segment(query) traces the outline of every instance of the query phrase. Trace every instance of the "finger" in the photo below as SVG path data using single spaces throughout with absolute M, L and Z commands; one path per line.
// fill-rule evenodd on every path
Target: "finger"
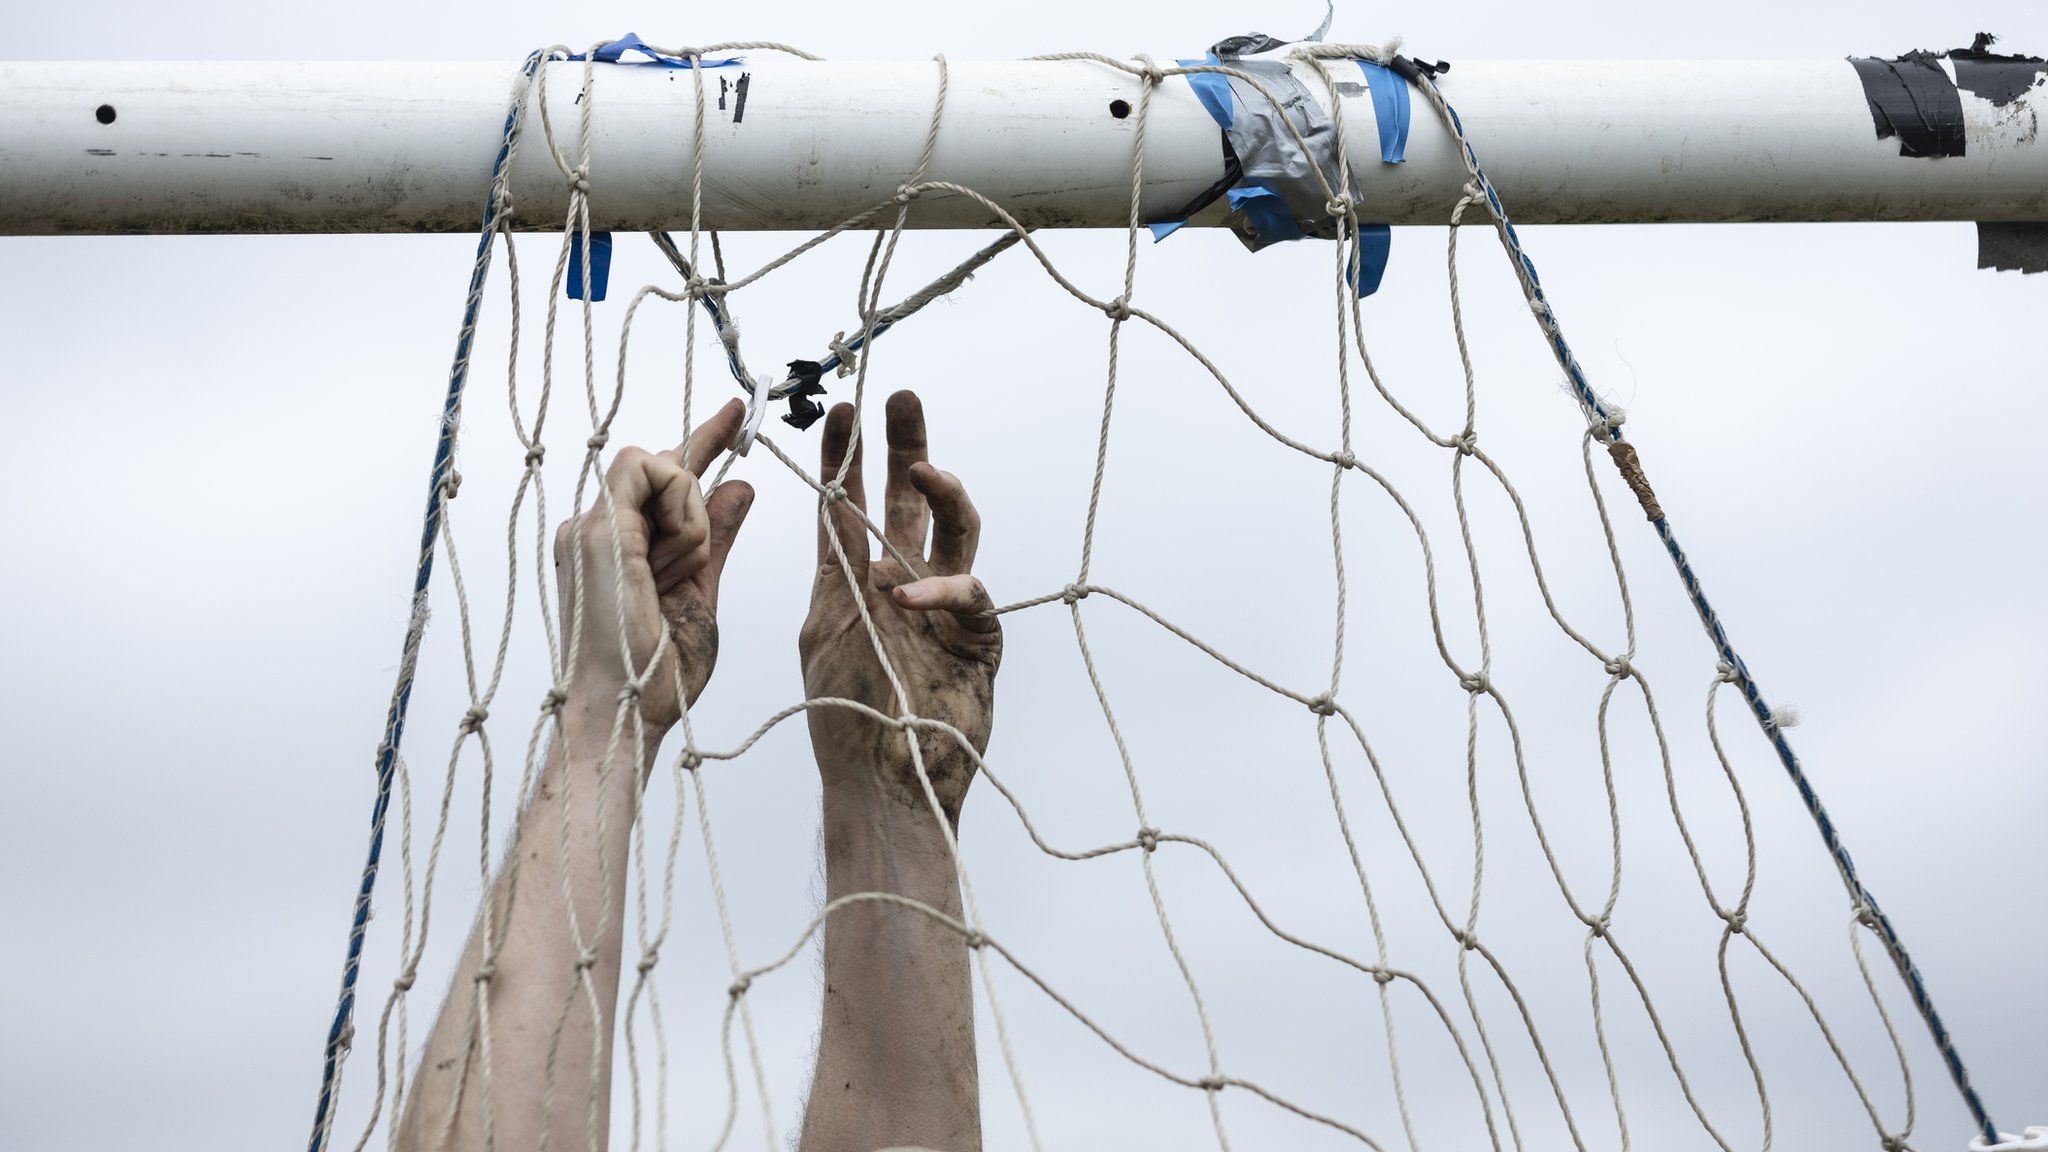
M 896 548 L 908 555 L 922 555 L 930 517 L 926 498 L 912 484 L 909 473 L 913 466 L 927 462 L 927 437 L 921 403 L 913 391 L 899 391 L 889 398 L 886 405 L 887 475 L 885 494 L 885 536 Z
M 698 477 L 704 476 L 736 439 L 745 420 L 745 405 L 737 398 L 732 398 L 712 416 L 690 432 L 678 449 L 663 453 L 685 466 Z
M 929 505 L 933 523 L 930 561 L 933 571 L 943 576 L 970 571 L 977 552 L 981 524 L 979 515 L 958 478 L 926 463 L 911 466 L 908 474 L 912 483 Z
M 898 606 L 917 611 L 945 611 L 953 614 L 963 626 L 978 632 L 994 631 L 998 626 L 993 611 L 993 602 L 978 578 L 967 573 L 930 577 L 897 586 L 891 593 Z
M 742 525 L 750 510 L 755 497 L 754 489 L 744 481 L 730 481 L 717 486 L 705 502 L 709 524 L 708 561 L 701 573 L 708 601 L 714 606 L 723 569 Z
M 645 558 L 651 575 L 685 560 L 691 572 L 702 566 L 708 526 L 696 477 L 664 454 L 652 454 L 634 446 L 621 451 L 606 474 L 606 486 L 619 523 L 621 547 L 630 555 Z M 595 508 L 592 527 L 608 534 L 609 519 L 602 508 Z
M 865 509 L 861 444 L 852 437 L 857 418 L 853 405 L 842 403 L 835 406 L 828 415 L 821 443 L 821 482 L 829 486 L 845 462 L 851 443 L 851 458 L 843 484 L 847 504 Z M 818 558 L 821 568 L 837 564 L 837 559 L 825 526 L 828 520 L 836 526 L 839 539 L 859 575 L 864 576 L 869 550 L 861 521 L 848 507 L 834 506 L 829 517 L 821 516 L 818 541 Z

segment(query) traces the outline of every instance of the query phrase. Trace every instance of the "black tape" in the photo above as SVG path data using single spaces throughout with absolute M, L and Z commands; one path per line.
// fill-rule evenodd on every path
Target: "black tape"
M 2036 56 L 2004 55 L 1988 51 L 1998 37 L 1989 33 L 1978 33 L 1970 49 L 1953 50 L 1947 54 L 1954 68 L 1957 87 L 1989 101 L 1996 107 L 2004 107 L 2037 84 L 2044 72 L 2048 72 L 2048 61 Z
M 2048 272 L 2048 224 L 2029 222 L 1980 222 L 1978 226 L 1979 246 L 1978 268 L 2036 273 Z
M 1889 61 L 1873 58 L 1849 58 L 1860 79 L 1879 139 L 1898 137 L 1901 156 L 1935 158 L 1965 155 L 1965 133 L 1960 95 L 1933 52 L 1915 51 Z
M 825 408 L 808 398 L 826 392 L 820 381 L 824 369 L 819 362 L 796 360 L 788 363 L 789 377 L 797 381 L 797 385 L 785 395 L 790 409 L 781 419 L 786 423 L 800 430 L 808 428 L 825 414 Z

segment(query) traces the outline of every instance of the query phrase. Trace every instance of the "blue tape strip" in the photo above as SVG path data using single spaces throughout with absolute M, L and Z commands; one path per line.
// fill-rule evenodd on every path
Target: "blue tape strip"
M 583 53 L 567 56 L 569 61 L 581 61 L 587 58 L 602 63 L 687 69 L 692 66 L 687 58 L 664 54 L 647 44 L 633 32 L 601 46 L 587 57 Z M 716 59 L 699 58 L 698 66 L 705 69 L 737 66 L 742 63 L 741 57 L 725 57 Z M 627 51 L 641 54 L 646 59 L 629 61 L 621 58 Z
M 1232 96 L 1227 77 L 1219 73 L 1209 72 L 1184 73 L 1198 100 L 1223 129 L 1228 130 L 1235 124 Z M 1184 68 L 1220 64 L 1219 58 L 1213 53 L 1209 53 L 1202 59 L 1180 59 L 1176 62 Z
M 1358 247 L 1354 250 L 1348 272 L 1359 297 L 1371 296 L 1379 289 L 1390 256 L 1391 244 L 1391 227 L 1384 224 L 1361 224 L 1358 233 Z
M 1383 163 L 1403 163 L 1410 124 L 1410 94 L 1406 81 L 1382 65 L 1361 59 L 1357 61 L 1364 75 L 1375 111 Z
M 1242 214 L 1249 228 L 1262 244 L 1301 239 L 1304 234 L 1285 201 L 1278 192 L 1264 186 L 1248 182 L 1227 191 L 1226 196 L 1230 209 Z
M 606 232 L 591 232 L 588 237 L 590 300 L 599 303 L 606 298 L 613 246 L 612 233 Z M 585 280 L 583 253 L 586 244 L 572 241 L 566 275 L 565 287 L 567 299 L 582 300 Z

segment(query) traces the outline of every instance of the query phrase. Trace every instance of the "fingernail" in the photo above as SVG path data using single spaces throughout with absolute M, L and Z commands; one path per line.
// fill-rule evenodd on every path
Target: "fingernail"
M 900 598 L 908 604 L 914 604 L 924 601 L 928 595 L 928 590 L 918 583 L 899 585 L 896 590 Z

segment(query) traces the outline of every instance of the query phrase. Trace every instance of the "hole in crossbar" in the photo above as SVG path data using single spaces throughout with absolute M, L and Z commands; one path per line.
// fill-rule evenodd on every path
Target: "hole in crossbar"
M 95 111 L 95 117 L 98 123 L 105 125 L 114 123 L 117 115 L 115 108 L 109 104 L 100 104 Z
M 1112 117 L 1121 120 L 1127 118 L 1131 112 L 1131 105 L 1123 99 L 1113 99 L 1109 105 L 1109 110 Z

